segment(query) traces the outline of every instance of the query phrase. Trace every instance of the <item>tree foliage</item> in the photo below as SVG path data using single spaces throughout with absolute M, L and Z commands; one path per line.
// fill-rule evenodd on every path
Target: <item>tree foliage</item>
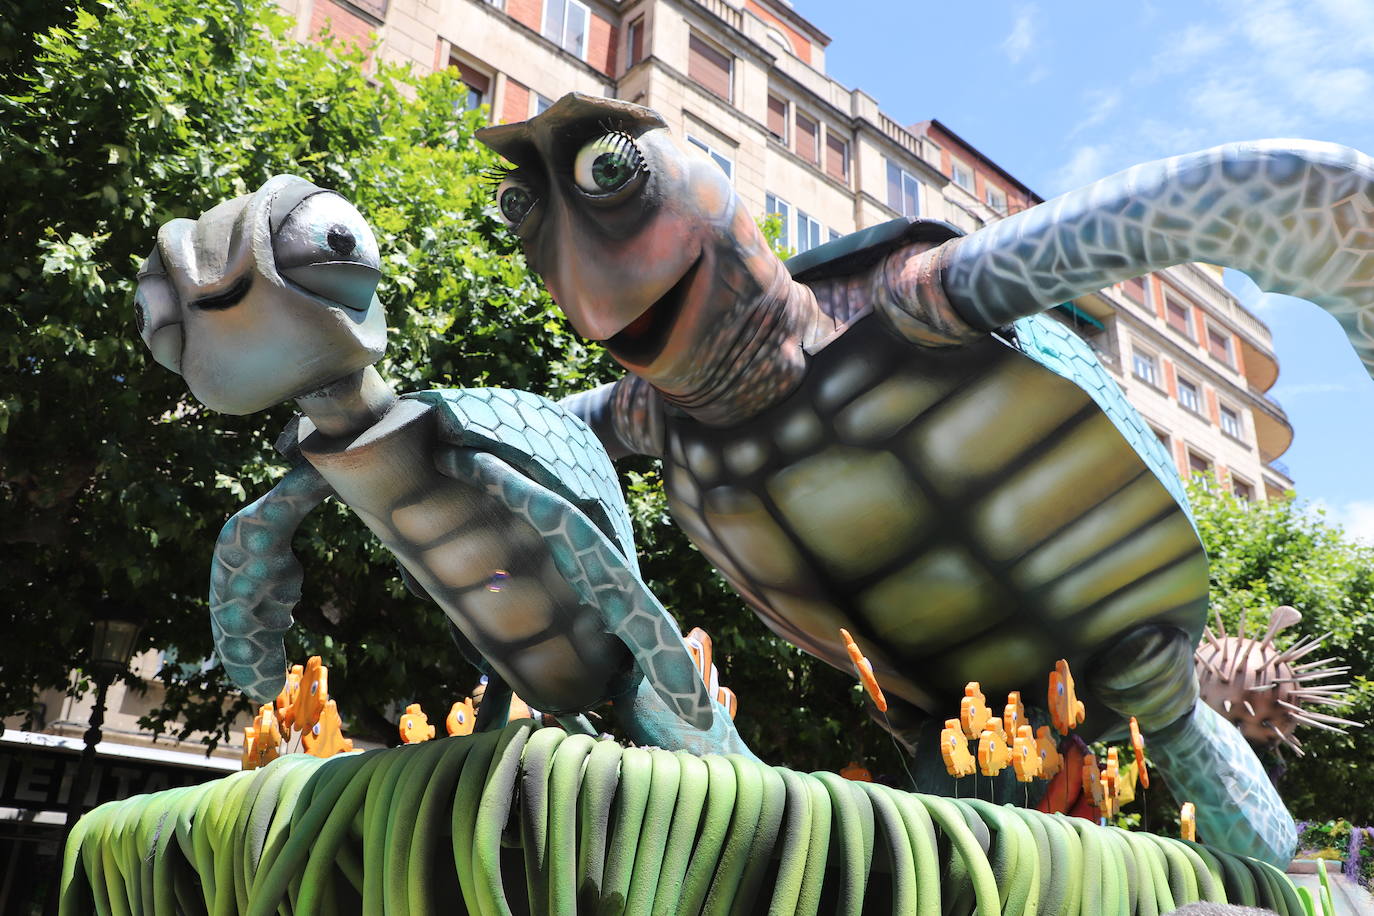
M 1293 499 L 1248 503 L 1215 488 L 1192 486 L 1189 493 L 1210 558 L 1211 600 L 1229 633 L 1235 633 L 1243 616 L 1249 634 L 1262 633 L 1273 607 L 1289 604 L 1304 614 L 1301 622 L 1277 637 L 1281 647 L 1330 631 L 1324 651 L 1306 660 L 1333 655 L 1352 667 L 1350 706 L 1332 712 L 1364 724 L 1341 735 L 1306 727 L 1298 731 L 1307 755 L 1299 759 L 1287 752 L 1278 789 L 1297 818 L 1317 820 L 1345 817 L 1357 823 L 1374 823 L 1374 682 L 1369 678 L 1374 669 L 1374 549 L 1357 543 L 1310 505 Z
M 6 191 L 0 254 L 0 524 L 5 569 L 0 581 L 0 714 L 27 709 L 34 687 L 63 687 L 86 642 L 92 610 L 104 599 L 144 619 L 142 643 L 183 661 L 211 656 L 206 597 L 210 552 L 223 519 L 270 487 L 285 469 L 270 445 L 292 412 L 288 404 L 248 418 L 213 414 L 191 400 L 180 379 L 152 362 L 135 331 L 131 304 L 135 273 L 162 223 L 252 191 L 271 174 L 294 173 L 341 192 L 371 221 L 381 247 L 391 346 L 379 369 L 402 390 L 499 384 L 556 397 L 611 379 L 618 372 L 602 351 L 572 334 L 489 206 L 490 190 L 481 177 L 494 158 L 471 138 L 483 115 L 459 110 L 466 90 L 449 73 L 420 78 L 368 60 L 366 52 L 325 43 L 296 44 L 269 0 L 105 0 L 43 6 L 37 29 L 15 38 L 17 72 L 0 89 L 0 154 Z M 331 502 L 312 513 L 295 540 L 307 577 L 289 655 L 323 654 L 352 735 L 394 739 L 394 704 L 417 701 L 436 711 L 470 690 L 476 675 L 455 652 L 438 611 L 406 593 L 391 559 L 347 509 Z M 722 675 L 742 695 L 741 729 L 763 756 L 804 766 L 842 766 L 856 740 L 885 749 L 885 739 L 865 718 L 850 680 L 768 634 L 674 527 L 668 524 L 652 463 L 630 468 L 631 494 L 649 583 L 686 626 L 702 624 L 715 636 Z M 216 665 L 203 673 L 195 664 L 165 666 L 166 701 L 150 720 L 158 728 L 226 734 L 227 724 L 244 705 Z

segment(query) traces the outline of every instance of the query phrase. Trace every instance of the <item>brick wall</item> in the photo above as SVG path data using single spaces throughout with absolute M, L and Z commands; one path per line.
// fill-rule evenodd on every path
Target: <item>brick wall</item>
M 775 27 L 787 37 L 791 44 L 794 53 L 798 58 L 807 63 L 811 62 L 811 45 L 808 39 L 780 18 L 753 0 L 747 0 L 744 8 L 764 21 Z
M 508 77 L 505 83 L 504 97 L 502 106 L 501 123 L 512 123 L 527 120 L 531 110 L 530 92 L 529 88 Z
M 592 13 L 588 38 L 587 53 L 587 62 L 607 76 L 616 77 L 616 49 L 618 41 L 618 30 L 610 22 Z
M 372 42 L 371 33 L 375 31 L 375 25 L 371 22 L 348 8 L 331 0 L 315 0 L 311 13 L 310 26 L 310 33 L 313 38 L 326 29 L 340 41 L 366 47 Z
M 506 7 L 507 12 L 512 18 L 533 30 L 539 33 L 542 23 L 543 4 L 541 0 L 507 0 Z

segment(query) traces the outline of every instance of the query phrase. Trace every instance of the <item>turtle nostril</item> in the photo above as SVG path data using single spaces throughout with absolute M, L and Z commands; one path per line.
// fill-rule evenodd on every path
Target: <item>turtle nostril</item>
M 348 255 L 353 251 L 356 245 L 355 237 L 346 227 L 336 224 L 329 229 L 326 238 L 329 247 L 340 255 Z

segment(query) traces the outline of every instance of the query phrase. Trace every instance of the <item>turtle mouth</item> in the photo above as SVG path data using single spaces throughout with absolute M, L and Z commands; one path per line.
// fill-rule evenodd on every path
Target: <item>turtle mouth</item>
M 678 281 L 655 302 L 619 332 L 605 341 L 605 345 L 617 358 L 629 363 L 642 366 L 651 364 L 662 352 L 701 264 L 702 257 L 700 254 Z

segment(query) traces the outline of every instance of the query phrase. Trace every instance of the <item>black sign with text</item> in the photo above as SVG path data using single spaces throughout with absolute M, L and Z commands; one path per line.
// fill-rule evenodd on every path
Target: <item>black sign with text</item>
M 69 750 L 33 745 L 0 744 L 0 805 L 24 809 L 65 810 L 80 761 L 80 755 Z M 228 775 L 224 770 L 197 769 L 127 758 L 97 757 L 93 764 L 90 786 L 83 807 L 88 809 L 107 801 L 183 786 L 197 784 Z

